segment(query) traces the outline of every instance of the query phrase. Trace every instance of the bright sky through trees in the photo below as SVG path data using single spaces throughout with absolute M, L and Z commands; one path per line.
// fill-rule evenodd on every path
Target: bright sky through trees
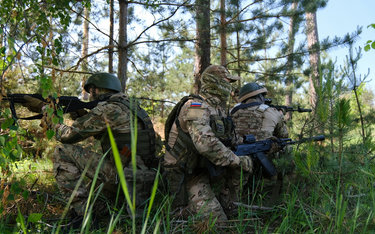
M 341 37 L 348 32 L 350 33 L 356 30 L 357 28 L 362 26 L 362 33 L 359 40 L 355 43 L 355 48 L 362 47 L 362 58 L 359 62 L 358 69 L 358 74 L 364 77 L 364 75 L 368 73 L 368 68 L 370 68 L 370 74 L 366 80 L 367 81 L 371 81 L 365 86 L 375 91 L 375 64 L 374 60 L 375 56 L 375 50 L 371 50 L 366 53 L 363 48 L 368 40 L 375 40 L 375 29 L 366 27 L 370 24 L 375 23 L 374 13 L 375 5 L 375 0 L 329 0 L 326 8 L 318 11 L 317 15 L 319 35 L 320 39 L 326 38 L 328 35 L 331 39 L 335 36 Z M 328 53 L 333 60 L 337 59 L 337 65 L 343 65 L 345 57 L 349 53 L 349 49 L 346 47 L 341 47 L 332 50 Z

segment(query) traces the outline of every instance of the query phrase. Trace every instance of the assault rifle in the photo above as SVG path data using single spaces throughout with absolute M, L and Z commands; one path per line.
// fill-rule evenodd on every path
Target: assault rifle
M 57 98 L 53 98 L 52 96 L 45 98 L 40 94 L 7 94 L 5 98 L 4 96 L 1 100 L 9 101 L 10 105 L 10 109 L 14 118 L 18 119 L 15 108 L 15 103 L 22 103 L 20 104 L 27 102 L 24 98 L 25 95 L 27 95 L 40 100 L 48 103 L 52 101 L 53 103 L 62 108 L 62 109 L 64 113 L 75 112 L 81 109 L 87 108 L 88 109 L 92 109 L 97 105 L 99 101 L 98 100 L 90 102 L 84 102 L 78 99 L 78 97 L 72 96 L 61 96 Z M 38 115 L 24 118 L 19 118 L 26 120 L 40 119 L 44 116 L 41 114 Z
M 295 109 L 291 106 L 272 105 L 271 102 L 272 104 L 272 99 L 265 99 L 265 104 L 271 107 L 273 107 L 277 109 L 278 110 L 285 110 L 285 112 L 290 112 L 297 111 L 301 113 L 302 112 L 312 112 L 312 109 L 308 109 L 300 108 L 299 105 L 297 109 Z
M 256 141 L 254 135 L 244 135 L 244 144 L 239 145 L 235 147 L 235 151 L 232 151 L 238 156 L 242 156 L 246 155 L 250 156 L 253 160 L 255 168 L 262 168 L 263 175 L 267 178 L 274 176 L 277 172 L 276 168 L 273 165 L 267 158 L 265 155 L 265 152 L 269 151 L 274 143 L 278 144 L 279 148 L 283 149 L 286 145 L 290 145 L 307 142 L 318 141 L 322 141 L 326 139 L 324 135 L 315 136 L 308 138 L 304 138 L 298 141 L 292 141 L 291 138 L 279 138 L 276 140 L 268 139 L 260 141 Z

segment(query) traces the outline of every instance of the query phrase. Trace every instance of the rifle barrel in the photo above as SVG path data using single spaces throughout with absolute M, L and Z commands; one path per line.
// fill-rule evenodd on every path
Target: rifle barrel
M 325 136 L 323 135 L 319 135 L 317 136 L 310 137 L 308 138 L 304 138 L 299 141 L 294 141 L 286 142 L 286 144 L 293 144 L 302 143 L 314 141 L 321 141 L 325 140 Z

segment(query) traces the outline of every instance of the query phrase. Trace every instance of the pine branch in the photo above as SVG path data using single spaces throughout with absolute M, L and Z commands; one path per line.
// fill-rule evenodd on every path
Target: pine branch
M 145 41 L 135 42 L 131 45 L 136 45 L 146 43 L 153 43 L 168 42 L 172 41 L 176 42 L 174 41 L 181 42 L 193 42 L 197 39 L 165 39 L 163 40 L 151 40 Z
M 111 40 L 113 40 L 113 42 L 115 42 L 118 46 L 118 42 L 114 39 L 109 36 L 111 35 L 109 35 L 104 32 L 88 19 L 80 12 L 75 11 L 71 6 L 70 9 L 70 10 L 78 15 L 85 20 L 89 22 L 89 24 L 93 26 L 96 30 L 106 36 Z
M 181 6 L 178 6 L 176 10 L 168 17 L 164 19 L 158 21 L 145 28 L 133 41 L 129 42 L 126 46 L 126 48 L 128 48 L 133 45 L 135 44 L 135 43 L 146 31 L 155 26 L 158 25 L 158 24 L 168 20 L 174 16 L 181 7 L 183 5 L 179 5 Z M 184 4 L 190 0 L 186 0 L 183 4 Z

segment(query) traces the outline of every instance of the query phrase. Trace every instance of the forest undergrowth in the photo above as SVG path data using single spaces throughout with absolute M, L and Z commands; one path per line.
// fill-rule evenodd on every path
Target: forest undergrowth
M 185 210 L 171 210 L 169 205 L 171 198 L 161 192 L 163 182 L 159 173 L 159 185 L 155 187 L 155 192 L 152 205 L 148 204 L 141 217 L 136 218 L 129 214 L 120 203 L 115 207 L 113 203 L 108 202 L 106 210 L 99 215 L 100 228 L 96 233 L 238 233 L 367 233 L 375 229 L 374 215 L 371 208 L 375 205 L 374 181 L 375 169 L 373 163 L 374 157 L 372 149 L 362 144 L 362 138 L 357 128 L 346 131 L 345 137 L 334 137 L 333 142 L 328 138 L 322 142 L 310 143 L 294 146 L 293 152 L 296 168 L 292 174 L 283 176 L 281 190 L 277 193 L 275 202 L 270 201 L 275 194 L 274 190 L 278 182 L 277 178 L 267 180 L 256 174 L 251 177 L 240 195 L 237 207 L 227 223 L 216 223 L 215 216 L 208 220 L 201 220 L 198 215 L 183 219 L 181 215 Z M 51 154 L 57 142 L 49 141 L 44 147 L 44 152 L 35 157 L 32 153 L 22 155 L 22 160 L 18 161 L 1 174 L 1 216 L 0 233 L 12 233 L 22 231 L 26 233 L 58 233 L 58 224 L 68 220 L 62 216 L 67 205 L 59 193 L 53 176 Z M 100 147 L 89 140 L 81 144 L 95 149 Z M 340 149 L 340 139 L 345 139 L 342 146 Z M 35 140 L 34 147 L 42 143 Z M 297 133 L 291 132 L 292 137 L 297 137 Z M 82 180 L 90 187 L 89 180 Z M 88 231 L 83 228 L 80 232 Z M 367 130 L 371 130 L 371 124 Z M 103 196 L 98 198 L 105 200 Z

